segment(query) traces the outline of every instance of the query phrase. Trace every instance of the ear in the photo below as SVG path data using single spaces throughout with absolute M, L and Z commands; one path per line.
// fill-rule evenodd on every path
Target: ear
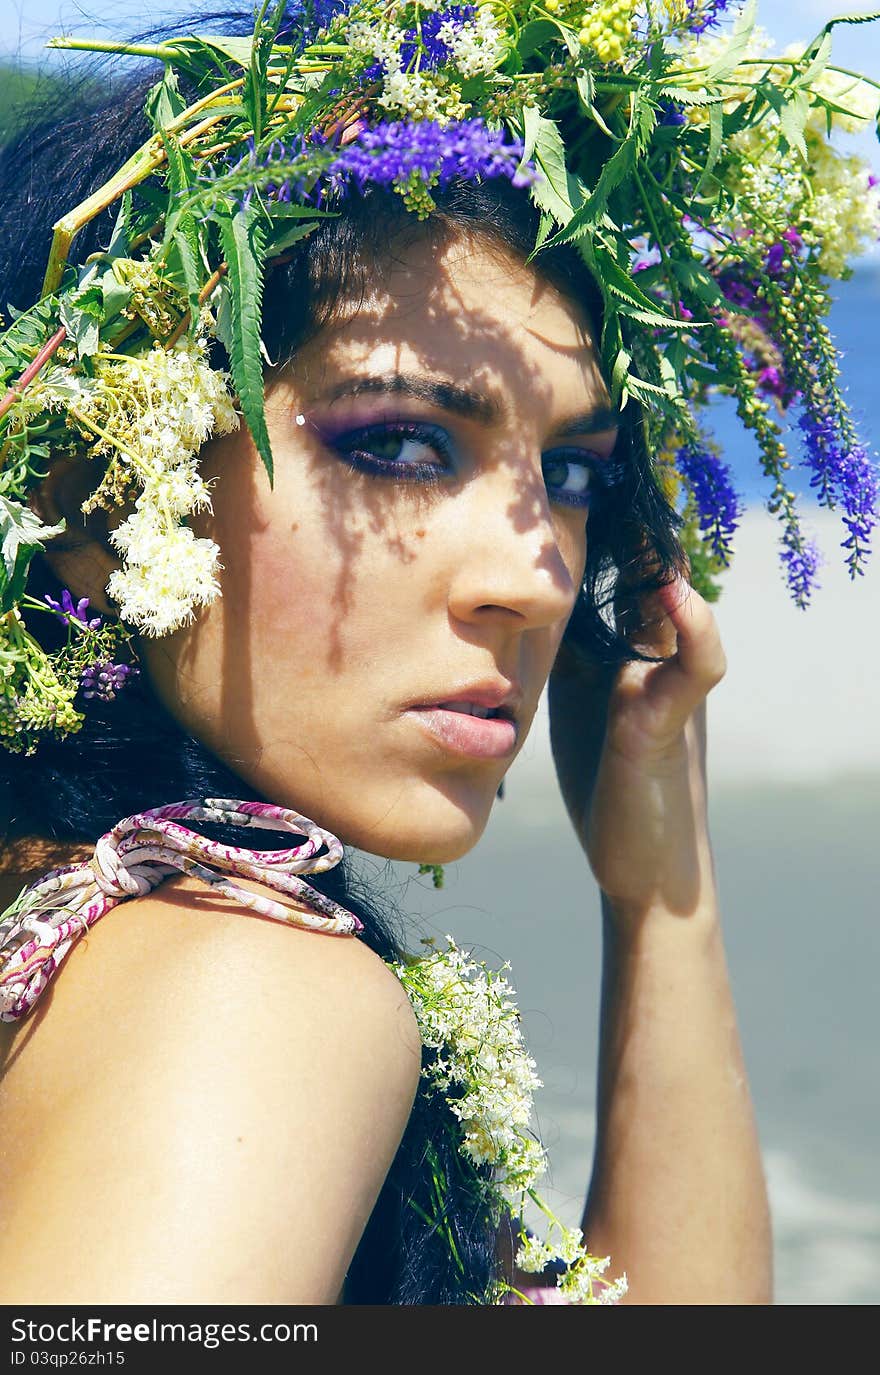
M 75 599 L 85 596 L 96 610 L 106 616 L 116 616 L 117 610 L 107 599 L 105 589 L 111 573 L 120 566 L 120 561 L 109 542 L 108 514 L 99 509 L 85 517 L 80 506 L 95 488 L 95 472 L 87 461 L 64 456 L 54 460 L 48 475 L 28 496 L 29 504 L 46 525 L 56 525 L 63 519 L 66 527 L 63 533 L 47 543 L 43 556 L 60 582 L 70 590 Z

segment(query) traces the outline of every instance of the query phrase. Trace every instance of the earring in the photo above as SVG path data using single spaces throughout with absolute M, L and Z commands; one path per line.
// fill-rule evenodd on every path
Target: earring
M 503 800 L 504 796 L 505 782 L 504 778 L 500 783 L 495 797 L 499 800 Z

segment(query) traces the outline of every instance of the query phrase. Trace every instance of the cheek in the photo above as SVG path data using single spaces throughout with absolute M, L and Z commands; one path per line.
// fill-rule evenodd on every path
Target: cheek
M 343 672 L 375 658 L 391 635 L 400 634 L 400 618 L 417 603 L 423 543 L 409 527 L 403 530 L 386 507 L 381 513 L 357 508 L 343 483 L 341 491 L 316 493 L 307 486 L 289 497 L 281 489 L 269 497 L 258 530 L 251 536 L 246 554 L 252 591 L 252 643 L 259 641 L 260 656 L 289 652 L 297 657 L 298 672 Z

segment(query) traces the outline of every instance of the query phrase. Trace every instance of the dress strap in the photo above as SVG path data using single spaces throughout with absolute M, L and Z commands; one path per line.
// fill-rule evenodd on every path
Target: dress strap
M 364 929 L 356 916 L 311 887 L 298 874 L 324 872 L 336 866 L 344 854 L 342 844 L 334 835 L 292 810 L 267 803 L 205 798 L 164 805 L 123 819 L 99 839 L 90 860 L 53 869 L 25 889 L 0 919 L 0 1021 L 13 1022 L 27 1015 L 78 938 L 114 906 L 128 898 L 145 895 L 174 873 L 188 873 L 261 915 L 302 928 L 337 935 L 353 935 Z M 183 820 L 198 820 L 295 833 L 308 838 L 300 846 L 282 850 L 258 851 L 217 843 L 177 823 Z M 307 902 L 314 913 L 294 912 L 279 903 L 235 886 L 226 875 L 250 878 Z

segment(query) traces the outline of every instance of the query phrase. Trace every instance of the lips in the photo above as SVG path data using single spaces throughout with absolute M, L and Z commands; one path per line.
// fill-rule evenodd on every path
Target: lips
M 459 704 L 446 703 L 437 705 L 409 708 L 405 714 L 418 720 L 419 724 L 450 752 L 474 758 L 497 759 L 508 757 L 515 752 L 518 733 L 517 723 L 508 716 L 483 716 L 472 711 L 473 704 L 462 704 L 465 709 L 459 709 Z M 477 711 L 491 710 L 477 706 Z

